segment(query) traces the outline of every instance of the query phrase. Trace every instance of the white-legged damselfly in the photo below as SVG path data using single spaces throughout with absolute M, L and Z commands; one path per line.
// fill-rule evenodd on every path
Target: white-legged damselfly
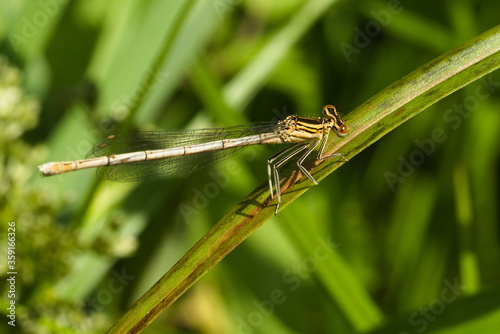
M 279 168 L 293 157 L 304 151 L 297 161 L 297 167 L 315 184 L 319 184 L 303 165 L 305 159 L 319 144 L 318 160 L 342 156 L 341 152 L 323 156 L 323 152 L 331 129 L 341 138 L 348 133 L 348 128 L 333 105 L 328 105 L 323 108 L 323 118 L 312 118 L 289 116 L 281 121 L 253 123 L 245 126 L 174 131 L 126 132 L 108 136 L 97 142 L 84 160 L 44 163 L 38 168 L 45 177 L 88 168 L 98 168 L 97 174 L 104 179 L 121 182 L 156 180 L 190 173 L 227 158 L 246 146 L 262 144 L 293 144 L 272 157 L 268 161 L 268 175 L 271 198 L 274 198 L 273 182 L 278 200 L 276 208 L 277 214 L 281 200 Z

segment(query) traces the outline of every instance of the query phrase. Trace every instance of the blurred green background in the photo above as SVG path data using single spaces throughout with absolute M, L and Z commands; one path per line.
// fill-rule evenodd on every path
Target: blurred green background
M 8 221 L 16 223 L 16 327 L 8 326 L 8 285 L 2 285 L 0 332 L 36 333 L 98 333 L 103 332 L 230 209 L 267 178 L 265 160 L 282 147 L 251 147 L 229 160 L 186 177 L 158 182 L 123 184 L 99 180 L 92 169 L 49 178 L 41 178 L 35 166 L 44 162 L 83 158 L 96 140 L 105 135 L 126 130 L 165 130 L 235 125 L 283 118 L 289 114 L 318 117 L 324 104 L 335 104 L 349 123 L 349 112 L 388 85 L 436 57 L 498 24 L 499 1 L 347 1 L 315 0 L 103 1 L 9 0 L 0 2 L 0 195 L 2 282 L 8 278 L 5 258 Z M 377 142 L 287 207 L 235 250 L 160 317 L 145 333 L 494 333 L 500 329 L 499 172 L 500 76 L 495 72 L 439 102 Z M 364 310 L 348 310 L 342 287 L 356 285 Z M 338 281 L 336 271 L 341 269 L 350 281 Z M 445 133 L 437 141 L 435 131 Z

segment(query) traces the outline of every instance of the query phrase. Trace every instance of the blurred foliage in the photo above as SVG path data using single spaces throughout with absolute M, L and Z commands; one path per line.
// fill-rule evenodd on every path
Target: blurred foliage
M 185 178 L 143 184 L 119 184 L 98 180 L 92 170 L 43 179 L 35 167 L 42 162 L 83 158 L 94 142 L 103 135 L 130 129 L 149 130 L 226 126 L 280 118 L 288 114 L 319 116 L 323 104 L 335 104 L 345 115 L 378 91 L 439 55 L 498 24 L 499 3 L 491 1 L 299 1 L 96 1 L 9 1 L 0 3 L 0 205 L 2 257 L 8 251 L 5 242 L 8 221 L 16 222 L 16 316 L 18 333 L 102 333 L 220 218 L 266 178 L 265 160 L 280 148 L 248 148 L 233 159 Z M 499 183 L 499 172 L 500 77 L 496 71 L 447 98 L 390 133 L 297 200 L 234 251 L 147 329 L 146 333 L 354 333 L 364 331 L 402 333 L 454 333 L 463 330 L 476 333 L 494 333 L 500 324 Z M 327 286 L 346 284 L 337 280 L 317 254 L 329 240 L 335 247 L 326 249 L 362 282 L 377 308 L 380 325 L 367 328 L 347 318 Z M 2 311 L 7 314 L 6 288 L 2 287 Z M 15 329 L 2 320 L 0 327 L 5 334 Z M 0 265 L 3 281 L 7 270 L 5 260 Z M 436 130 L 445 134 L 436 141 Z

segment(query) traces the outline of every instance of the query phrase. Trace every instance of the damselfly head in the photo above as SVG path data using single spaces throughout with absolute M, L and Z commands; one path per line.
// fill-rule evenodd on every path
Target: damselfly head
M 344 137 L 348 132 L 348 127 L 344 122 L 340 116 L 336 109 L 333 105 L 327 105 L 323 108 L 323 112 L 324 116 L 334 121 L 332 128 L 339 137 Z

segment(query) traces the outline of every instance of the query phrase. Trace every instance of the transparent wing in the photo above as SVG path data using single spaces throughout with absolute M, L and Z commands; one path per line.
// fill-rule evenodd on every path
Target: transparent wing
M 255 123 L 250 126 L 238 126 L 223 128 L 213 128 L 176 131 L 126 132 L 108 136 L 98 141 L 87 155 L 87 158 L 106 156 L 116 154 L 140 151 L 164 149 L 198 144 L 226 139 L 243 137 L 256 134 L 273 132 L 280 128 L 280 123 L 274 122 Z M 219 151 L 207 152 L 176 157 L 100 167 L 97 171 L 98 176 L 105 179 L 120 182 L 127 182 L 149 180 L 158 180 L 190 173 L 228 158 L 245 147 L 238 147 Z

